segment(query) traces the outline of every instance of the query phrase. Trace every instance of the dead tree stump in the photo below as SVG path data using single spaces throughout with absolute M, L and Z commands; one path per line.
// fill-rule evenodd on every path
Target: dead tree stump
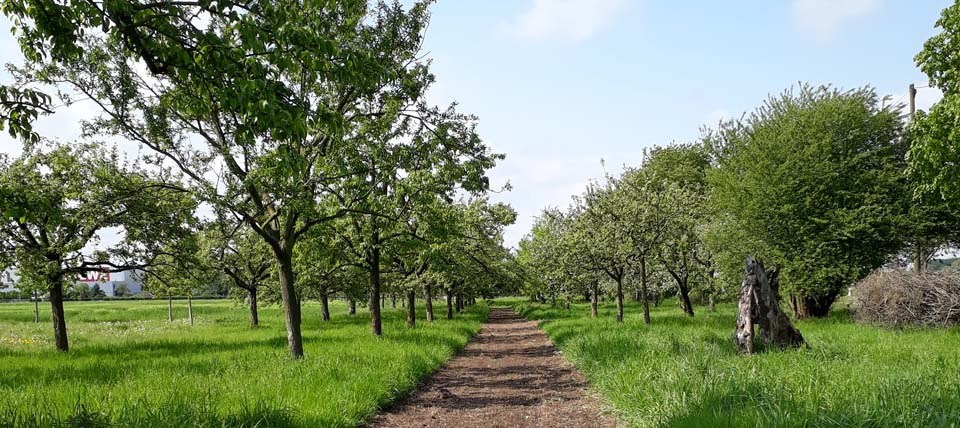
M 779 268 L 775 267 L 769 271 L 765 270 L 762 261 L 749 256 L 746 260 L 745 276 L 741 286 L 737 321 L 734 338 L 739 353 L 753 354 L 753 343 L 755 338 L 754 325 L 759 325 L 762 340 L 767 344 L 775 345 L 783 349 L 789 347 L 798 347 L 805 343 L 800 332 L 793 327 L 787 315 L 780 309 L 779 278 Z

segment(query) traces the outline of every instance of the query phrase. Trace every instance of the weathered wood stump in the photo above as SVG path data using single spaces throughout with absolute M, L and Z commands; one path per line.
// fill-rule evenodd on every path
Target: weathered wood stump
M 805 343 L 800 332 L 793 327 L 787 315 L 780 309 L 779 278 L 779 268 L 775 267 L 769 271 L 765 270 L 762 261 L 749 256 L 746 260 L 745 276 L 741 286 L 737 322 L 734 334 L 734 340 L 739 352 L 749 354 L 753 353 L 753 345 L 755 337 L 754 325 L 759 325 L 762 340 L 766 343 L 778 346 L 782 349 L 788 347 L 798 347 Z

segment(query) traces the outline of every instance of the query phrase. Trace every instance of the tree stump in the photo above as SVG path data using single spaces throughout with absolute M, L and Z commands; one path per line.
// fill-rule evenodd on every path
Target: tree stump
M 762 340 L 766 343 L 775 345 L 783 349 L 789 347 L 798 347 L 805 343 L 800 332 L 793 327 L 787 315 L 780 309 L 779 278 L 779 268 L 775 267 L 769 271 L 765 270 L 762 261 L 749 256 L 746 260 L 745 276 L 741 286 L 736 328 L 734 334 L 734 340 L 739 353 L 753 354 L 754 325 L 759 325 Z

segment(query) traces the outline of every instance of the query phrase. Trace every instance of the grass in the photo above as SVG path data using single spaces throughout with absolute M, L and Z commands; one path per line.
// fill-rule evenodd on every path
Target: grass
M 734 305 L 720 305 L 714 314 L 700 307 L 695 318 L 687 317 L 671 302 L 652 309 L 652 325 L 644 326 L 640 304 L 627 304 L 625 323 L 617 325 L 612 305 L 602 305 L 599 319 L 589 318 L 589 304 L 574 304 L 571 312 L 518 299 L 502 299 L 496 303 L 511 305 L 526 318 L 542 320 L 541 326 L 563 354 L 585 374 L 593 388 L 601 394 L 616 414 L 633 427 L 960 427 L 960 329 L 891 330 L 851 323 L 845 310 L 834 311 L 827 319 L 798 322 L 797 326 L 811 347 L 807 349 L 780 351 L 770 349 L 750 357 L 737 355 L 732 340 L 736 310 Z
M 346 427 L 359 425 L 386 403 L 408 393 L 468 341 L 486 317 L 487 307 L 479 303 L 454 319 L 425 323 L 421 304 L 417 328 L 406 328 L 403 309 L 384 310 L 384 337 L 378 339 L 369 334 L 369 318 L 362 307 L 356 316 L 348 316 L 345 302 L 332 303 L 332 322 L 321 323 L 319 304 L 304 304 L 303 329 L 306 359 L 297 362 L 289 359 L 281 309 L 275 306 L 261 307 L 260 328 L 250 329 L 246 307 L 227 301 L 194 301 L 196 325 L 186 323 L 186 302 L 175 301 L 177 322 L 166 321 L 166 301 L 127 301 L 119 302 L 66 302 L 66 312 L 71 349 L 69 353 L 54 352 L 48 307 L 41 306 L 41 324 L 33 324 L 33 304 L 0 304 L 0 427 Z

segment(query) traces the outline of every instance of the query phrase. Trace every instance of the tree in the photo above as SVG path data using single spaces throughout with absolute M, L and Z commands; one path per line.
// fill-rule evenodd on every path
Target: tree
M 381 280 L 384 249 L 398 241 L 416 237 L 417 215 L 423 215 L 440 201 L 452 201 L 457 191 L 479 196 L 490 189 L 486 173 L 503 155 L 491 153 L 475 132 L 475 117 L 458 113 L 453 107 L 442 110 L 419 105 L 420 116 L 412 117 L 403 110 L 395 110 L 392 115 L 380 115 L 369 121 L 367 138 L 359 142 L 359 148 L 349 160 L 352 169 L 367 171 L 365 175 L 356 175 L 344 185 L 345 193 L 363 195 L 343 221 L 329 224 L 329 233 L 336 234 L 350 259 L 349 263 L 370 272 L 370 293 L 371 333 L 382 336 L 380 312 Z M 412 290 L 406 290 L 410 301 Z M 426 267 L 412 269 L 422 272 Z
M 438 269 L 450 278 L 449 292 L 471 305 L 478 297 L 492 298 L 500 292 L 508 292 L 518 281 L 516 261 L 508 249 L 503 246 L 503 238 L 504 228 L 515 222 L 517 214 L 513 208 L 503 203 L 490 203 L 485 197 L 455 204 L 456 216 L 460 219 L 455 223 L 457 231 L 444 247 Z
M 709 221 L 707 205 L 708 188 L 706 178 L 710 165 L 709 155 L 701 144 L 676 144 L 664 147 L 657 147 L 648 152 L 644 167 L 650 178 L 650 186 L 658 196 L 655 200 L 659 205 L 657 209 L 661 224 L 661 243 L 657 248 L 657 258 L 663 268 L 676 283 L 679 304 L 687 315 L 694 316 L 690 293 L 693 287 L 690 280 L 711 283 L 713 258 L 702 241 L 702 232 Z M 712 299 L 712 289 L 708 288 L 709 298 Z
M 145 268 L 160 251 L 160 243 L 183 232 L 193 215 L 194 202 L 172 182 L 149 177 L 141 170 L 121 164 L 115 151 L 109 151 L 95 143 L 77 143 L 70 146 L 50 143 L 39 145 L 26 144 L 22 156 L 11 162 L 7 157 L 0 157 L 0 210 L 3 214 L 3 221 L 0 225 L 0 239 L 5 256 L 0 259 L 15 266 L 20 277 L 20 286 L 47 291 L 51 305 L 55 339 L 57 350 L 67 351 L 69 347 L 63 305 L 64 287 L 75 278 L 93 272 L 117 272 Z M 87 245 L 98 242 L 98 232 L 110 227 L 122 227 L 124 232 L 120 244 L 108 250 L 89 254 L 83 251 Z
M 604 187 L 594 183 L 588 186 L 587 190 L 572 212 L 577 217 L 573 224 L 573 240 L 588 243 L 583 248 L 586 252 L 588 260 L 601 272 L 606 274 L 615 283 L 616 320 L 623 323 L 623 295 L 624 283 L 630 271 L 633 248 L 629 236 L 629 230 L 625 228 L 621 217 L 624 213 L 616 208 L 615 181 L 609 180 Z
M 955 205 L 960 201 L 960 144 L 960 135 L 957 130 L 960 119 L 960 79 L 956 78 L 960 67 L 960 4 L 955 4 L 944 9 L 935 25 L 942 31 L 926 41 L 922 50 L 915 58 L 916 64 L 929 78 L 930 86 L 938 88 L 943 92 L 943 98 L 931 108 L 929 114 L 919 113 L 913 122 L 911 128 L 912 142 L 909 155 L 911 169 L 924 179 L 919 191 L 935 191 Z
M 910 193 L 913 197 L 910 206 L 907 237 L 914 253 L 913 259 L 916 272 L 921 272 L 939 247 L 950 242 L 956 242 L 960 233 L 960 227 L 955 220 L 960 209 L 960 144 L 960 80 L 956 77 L 960 68 L 957 50 L 960 46 L 960 4 L 955 4 L 944 9 L 936 24 L 942 31 L 926 41 L 922 50 L 915 58 L 918 67 L 928 75 L 930 86 L 940 89 L 945 96 L 927 112 L 918 111 L 911 120 L 908 135 L 910 146 L 907 157 L 911 183 Z
M 605 208 L 616 227 L 624 232 L 632 276 L 640 280 L 639 299 L 643 305 L 644 324 L 650 324 L 649 299 L 649 262 L 654 261 L 661 247 L 669 211 L 667 204 L 666 191 L 669 187 L 664 186 L 660 180 L 650 173 L 651 169 L 643 166 L 637 168 L 627 168 L 619 179 L 608 177 L 612 190 Z
M 77 282 L 67 286 L 65 296 L 70 299 L 85 300 L 99 300 L 106 297 L 106 293 L 100 288 L 98 284 L 94 283 Z
M 284 311 L 291 357 L 303 357 L 300 304 L 292 258 L 300 238 L 314 226 L 360 210 L 356 205 L 379 187 L 379 164 L 358 163 L 365 142 L 382 143 L 384 125 L 400 118 L 413 120 L 439 112 L 426 107 L 422 96 L 432 78 L 420 49 L 428 18 L 427 2 L 419 2 L 406 10 L 397 2 L 371 4 L 351 0 L 288 2 L 145 2 L 124 0 L 104 3 L 76 2 L 65 8 L 52 0 L 7 0 L 2 10 L 15 22 L 25 57 L 30 63 L 24 75 L 44 83 L 66 85 L 99 104 L 105 116 L 87 129 L 123 136 L 155 151 L 156 164 L 180 170 L 188 179 L 188 185 L 200 201 L 231 211 L 265 241 L 273 254 Z M 370 252 L 379 252 L 379 216 L 370 216 Z M 451 127 L 446 125 L 429 128 L 443 142 Z M 379 265 L 377 254 L 371 254 L 369 265 Z M 371 312 L 379 314 L 379 306 L 371 304 Z M 136 72 L 142 66 L 150 73 Z
M 272 270 L 274 266 L 269 247 L 243 221 L 228 220 L 225 213 L 220 213 L 218 221 L 208 224 L 200 236 L 201 241 L 202 261 L 212 269 L 226 276 L 231 284 L 244 293 L 249 308 L 251 327 L 259 327 L 258 303 L 258 297 L 261 290 L 276 275 Z
M 41 114 L 52 114 L 51 97 L 41 92 L 28 88 L 19 88 L 14 86 L 0 85 L 0 131 L 6 130 L 12 138 L 19 138 L 31 143 L 38 143 L 41 137 L 33 130 L 32 123 Z
M 117 284 L 114 289 L 114 297 L 129 297 L 133 295 L 129 288 L 126 284 Z
M 349 284 L 352 273 L 347 271 L 350 268 L 342 241 L 337 240 L 335 234 L 329 232 L 323 228 L 315 228 L 305 235 L 302 243 L 295 254 L 294 262 L 297 267 L 298 275 L 297 279 L 300 284 L 300 290 L 310 296 L 317 298 L 321 304 L 321 319 L 325 322 L 330 320 L 329 300 L 331 295 L 340 291 L 346 291 L 345 287 Z
M 520 250 L 516 258 L 524 267 L 526 274 L 524 280 L 527 294 L 542 301 L 548 298 L 555 304 L 557 297 L 566 298 L 588 292 L 594 304 L 599 294 L 599 275 L 603 275 L 599 266 L 594 265 L 586 246 L 590 244 L 581 236 L 577 236 L 574 228 L 576 216 L 549 208 L 542 211 L 536 219 L 532 230 L 520 243 Z
M 797 317 L 825 316 L 838 293 L 884 263 L 888 256 L 899 250 L 902 240 L 898 227 L 902 218 L 902 138 L 902 125 L 898 108 L 881 105 L 875 91 L 869 87 L 846 91 L 802 85 L 797 92 L 787 91 L 771 98 L 743 121 L 727 123 L 705 139 L 715 156 L 716 168 L 709 173 L 717 232 L 709 234 L 715 240 L 710 247 L 726 254 L 719 257 L 721 270 L 731 284 L 736 283 L 742 261 L 748 255 L 783 263 L 782 289 L 790 298 L 791 306 Z
M 142 269 L 143 281 L 144 288 L 156 294 L 161 294 L 167 296 L 168 310 L 168 321 L 173 322 L 172 296 L 187 296 L 188 306 L 188 320 L 190 325 L 194 325 L 194 315 L 192 303 L 192 298 L 203 285 L 213 282 L 217 275 L 217 271 L 208 258 L 202 240 L 202 234 L 196 230 L 185 230 L 177 236 L 169 238 L 149 265 Z

